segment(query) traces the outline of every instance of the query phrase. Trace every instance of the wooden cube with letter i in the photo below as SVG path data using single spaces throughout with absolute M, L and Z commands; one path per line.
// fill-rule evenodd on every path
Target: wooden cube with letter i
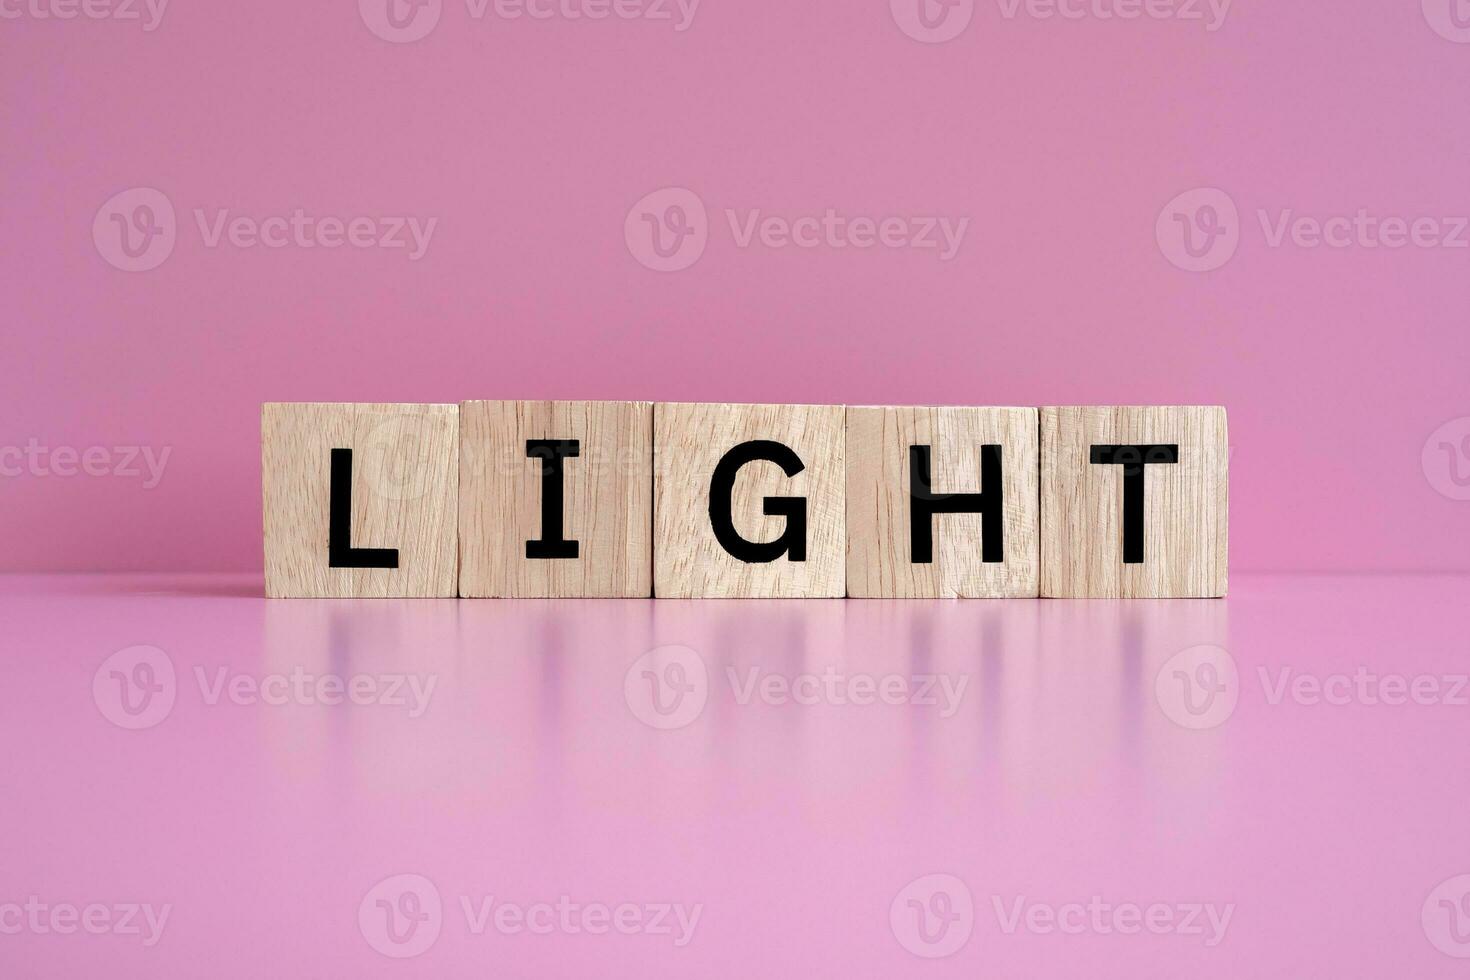
M 656 403 L 655 407 L 654 591 L 661 598 L 799 598 L 842 597 L 845 591 L 844 412 L 842 406 Z
M 652 581 L 652 520 L 653 410 L 650 402 L 504 401 L 462 402 L 460 433 L 460 594 L 465 597 L 650 597 Z
M 1227 588 L 1228 441 L 1225 410 L 1220 407 L 1154 406 L 1150 407 L 1054 407 L 1040 409 L 1041 460 L 1042 596 L 1139 598 L 1224 596 Z
M 262 407 L 263 502 L 266 594 L 273 597 L 452 597 L 457 594 L 456 517 L 458 510 L 458 405 L 436 404 L 268 403 Z

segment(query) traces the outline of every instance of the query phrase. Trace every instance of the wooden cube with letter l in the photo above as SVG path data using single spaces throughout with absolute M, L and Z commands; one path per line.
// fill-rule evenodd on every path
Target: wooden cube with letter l
M 460 447 L 460 595 L 467 597 L 649 597 L 652 583 L 652 522 L 653 410 L 650 402 L 467 401 L 461 404 Z
M 799 598 L 842 597 L 845 591 L 844 410 L 841 406 L 659 403 L 655 405 L 654 593 L 660 598 Z
M 1039 589 L 1038 420 L 1036 408 L 982 407 L 850 407 L 846 413 L 847 589 L 853 598 L 1036 597 Z
M 268 403 L 262 407 L 263 502 L 266 594 L 273 597 L 451 597 L 457 594 L 456 524 L 458 507 L 458 405 L 436 404 Z
M 1049 597 L 1218 597 L 1226 594 L 1228 550 L 1228 440 L 1225 409 L 1219 407 L 1155 406 L 1147 407 L 1054 407 L 1041 409 L 1041 473 L 1042 595 Z

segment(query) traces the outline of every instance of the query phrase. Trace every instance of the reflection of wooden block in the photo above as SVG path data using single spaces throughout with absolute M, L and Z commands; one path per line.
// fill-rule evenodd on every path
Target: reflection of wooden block
M 844 595 L 844 409 L 837 406 L 658 403 L 655 407 L 654 579 L 656 596 L 679 598 L 720 597 L 840 597 Z M 757 459 L 737 465 L 742 455 L 776 456 L 779 461 Z M 732 547 L 748 555 L 744 559 L 731 553 Z M 794 533 L 804 520 L 805 535 Z
M 460 443 L 460 595 L 470 597 L 649 597 L 652 579 L 652 404 L 647 402 L 468 401 L 461 404 Z
M 1036 597 L 1039 589 L 1038 498 L 1038 412 L 1033 408 L 948 407 L 848 407 L 846 417 L 847 586 L 850 597 L 863 598 Z M 927 488 L 920 482 L 917 500 L 912 494 L 915 471 L 928 474 Z
M 458 405 L 273 403 L 262 408 L 262 448 L 266 594 L 273 597 L 447 597 L 456 595 L 456 537 L 458 450 Z
M 1052 597 L 1217 597 L 1226 594 L 1228 455 L 1226 413 L 1222 407 L 1070 407 L 1041 409 L 1042 596 Z

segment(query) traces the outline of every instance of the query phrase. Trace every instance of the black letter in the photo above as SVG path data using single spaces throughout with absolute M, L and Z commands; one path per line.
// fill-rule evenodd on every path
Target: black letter
M 352 510 L 352 450 L 348 448 L 332 448 L 330 455 L 329 530 L 329 568 L 398 568 L 398 549 L 354 548 L 351 544 Z
M 531 559 L 576 559 L 579 554 L 579 541 L 563 539 L 563 457 L 579 457 L 579 440 L 528 440 L 526 444 L 526 457 L 542 460 L 541 470 L 542 476 L 541 539 L 526 541 L 526 558 Z
M 1002 446 L 995 444 L 983 444 L 980 448 L 982 493 L 934 493 L 930 483 L 930 446 L 910 446 L 911 515 L 910 520 L 912 564 L 927 564 L 933 561 L 932 517 L 937 513 L 980 513 L 982 517 L 982 563 L 1004 562 L 1003 484 L 1002 479 Z
M 1177 464 L 1179 456 L 1178 444 L 1099 445 L 1091 445 L 1090 460 L 1092 464 L 1123 466 L 1123 563 L 1137 564 L 1144 562 L 1145 486 L 1145 467 L 1151 463 Z
M 768 563 L 787 554 L 792 562 L 804 562 L 806 558 L 806 497 L 765 497 L 762 512 L 768 516 L 783 516 L 787 518 L 785 530 L 775 541 L 764 543 L 750 542 L 740 536 L 734 528 L 731 511 L 733 487 L 737 471 L 748 462 L 765 460 L 777 463 L 790 478 L 804 471 L 804 464 L 792 449 L 780 443 L 767 440 L 753 440 L 739 444 L 724 455 L 712 474 L 709 498 L 709 512 L 715 536 L 724 549 L 739 560 L 749 563 Z

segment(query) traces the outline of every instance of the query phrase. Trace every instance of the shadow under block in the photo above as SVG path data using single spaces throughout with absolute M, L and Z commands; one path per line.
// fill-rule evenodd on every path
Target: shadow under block
M 1223 597 L 1227 587 L 1228 442 L 1225 410 L 1220 407 L 1057 407 L 1040 409 L 1041 467 L 1042 596 L 1101 598 Z
M 798 598 L 841 597 L 845 594 L 844 409 L 839 406 L 656 403 L 655 409 L 654 593 L 664 598 Z M 751 557 L 737 558 L 730 547 Z
M 854 598 L 1036 597 L 1039 591 L 1038 412 L 1035 408 L 967 407 L 848 407 L 846 419 L 847 593 Z M 912 494 L 914 471 L 927 463 L 928 481 L 917 502 Z M 916 563 L 913 545 L 917 533 L 921 550 Z
M 458 405 L 314 403 L 267 403 L 262 408 L 263 499 L 266 595 L 273 597 L 454 597 L 457 593 L 456 517 L 458 509 Z
M 650 402 L 467 401 L 461 404 L 460 431 L 459 590 L 463 597 L 650 597 L 652 581 L 652 518 L 653 410 Z

